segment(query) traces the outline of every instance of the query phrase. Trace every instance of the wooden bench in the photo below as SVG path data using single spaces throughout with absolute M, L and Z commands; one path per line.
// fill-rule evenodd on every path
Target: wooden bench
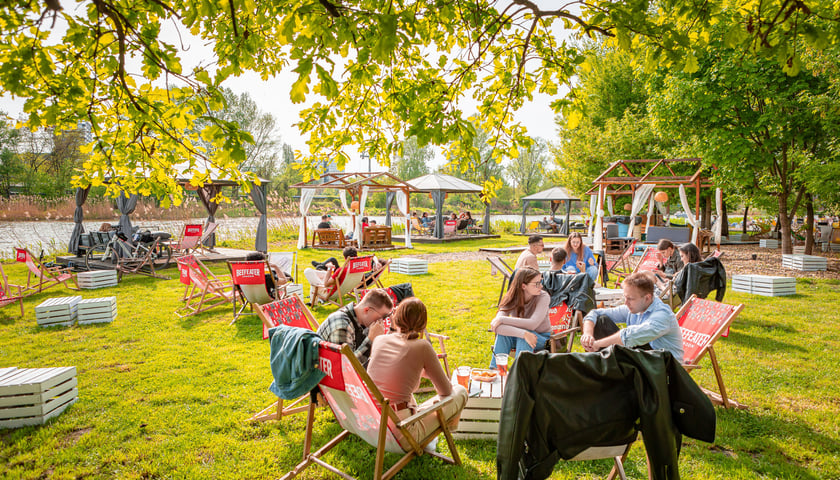
M 391 234 L 391 226 L 368 226 L 363 229 L 362 241 L 360 246 L 361 248 L 380 247 L 389 247 L 392 245 Z
M 313 231 L 312 244 L 314 248 L 320 247 L 335 248 L 344 248 L 346 244 L 343 231 L 342 229 L 317 229 Z

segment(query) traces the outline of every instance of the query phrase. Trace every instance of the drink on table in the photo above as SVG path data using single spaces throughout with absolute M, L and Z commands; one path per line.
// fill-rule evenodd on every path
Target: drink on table
M 508 359 L 508 354 L 496 354 L 495 356 L 496 362 L 496 366 L 499 372 L 499 374 L 503 377 L 507 375 Z
M 469 382 L 470 378 L 471 368 L 466 366 L 461 366 L 456 369 L 456 374 L 457 382 L 462 386 L 467 389 L 469 389 Z

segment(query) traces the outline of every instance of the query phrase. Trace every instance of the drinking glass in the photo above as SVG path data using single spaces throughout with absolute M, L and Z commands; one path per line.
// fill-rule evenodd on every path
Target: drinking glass
M 495 355 L 496 362 L 496 366 L 498 370 L 500 375 L 504 377 L 507 375 L 508 361 L 508 354 L 501 353 Z
M 467 389 L 469 388 L 469 383 L 471 368 L 467 366 L 461 366 L 456 369 L 456 374 L 457 382 L 462 386 Z

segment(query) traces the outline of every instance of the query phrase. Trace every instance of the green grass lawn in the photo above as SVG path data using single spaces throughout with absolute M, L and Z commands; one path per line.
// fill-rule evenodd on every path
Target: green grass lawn
M 168 270 L 170 281 L 128 275 L 117 288 L 81 291 L 82 297 L 118 296 L 118 318 L 111 324 L 42 329 L 35 324 L 34 307 L 48 297 L 77 294 L 57 286 L 25 301 L 26 316 L 18 319 L 15 305 L 0 309 L 0 367 L 76 366 L 80 401 L 45 426 L 0 431 L 0 478 L 278 478 L 300 461 L 305 415 L 262 424 L 247 423 L 247 418 L 274 400 L 269 392 L 268 343 L 262 340 L 258 317 L 245 317 L 230 327 L 232 307 L 222 307 L 185 320 L 173 315 L 183 291 L 175 270 Z M 718 409 L 717 441 L 713 445 L 685 439 L 679 463 L 683 479 L 805 478 L 810 479 L 840 479 L 840 381 L 836 370 L 840 338 L 836 311 L 840 281 L 799 280 L 796 296 L 773 298 L 727 292 L 726 302 L 748 305 L 735 322 L 730 337 L 719 341 L 717 351 L 730 396 L 752 408 L 738 411 Z M 487 261 L 430 263 L 427 276 L 384 275 L 385 284 L 410 282 L 430 309 L 430 330 L 449 335 L 450 366 L 487 364 L 492 335 L 486 332 L 501 279 L 490 275 Z M 495 478 L 495 443 L 478 441 L 458 441 L 463 466 L 448 466 L 427 457 L 410 462 L 398 479 Z M 353 438 L 328 456 L 336 465 L 366 479 L 373 472 L 373 449 Z M 523 244 L 523 237 L 506 236 L 501 239 L 441 245 L 419 245 L 416 250 L 384 253 L 380 257 L 476 250 L 479 246 Z M 603 478 L 611 467 L 608 461 L 558 463 L 552 479 Z M 630 478 L 646 478 L 643 445 L 637 442 L 626 465 Z M 324 409 L 316 424 L 316 443 L 340 431 Z M 3 265 L 13 284 L 26 277 L 22 264 Z M 298 257 L 301 271 L 312 259 L 325 259 L 325 252 L 307 250 Z M 692 373 L 701 385 L 715 385 L 710 367 Z M 301 478 L 334 478 L 325 471 L 312 467 Z M 318 307 L 313 313 L 321 321 L 336 307 Z M 271 250 L 289 249 L 291 244 L 272 244 Z M 212 268 L 224 273 L 222 264 Z

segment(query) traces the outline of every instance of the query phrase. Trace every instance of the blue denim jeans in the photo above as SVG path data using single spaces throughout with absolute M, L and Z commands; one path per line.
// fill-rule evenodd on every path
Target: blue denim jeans
M 497 335 L 493 349 L 494 353 L 509 353 L 512 349 L 516 349 L 516 357 L 522 351 L 534 352 L 536 350 L 542 349 L 550 337 L 550 333 L 540 333 L 533 331 L 529 331 L 537 336 L 537 349 L 531 347 L 524 338 L 501 335 Z M 490 369 L 496 369 L 495 357 L 493 357 L 490 364 Z

